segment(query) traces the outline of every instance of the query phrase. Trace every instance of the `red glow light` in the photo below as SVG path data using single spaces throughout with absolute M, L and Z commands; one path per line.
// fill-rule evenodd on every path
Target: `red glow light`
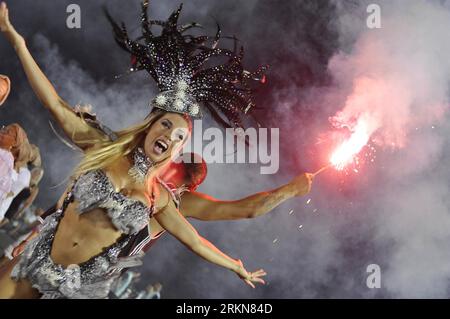
M 360 118 L 351 135 L 349 139 L 343 142 L 333 153 L 330 158 L 330 162 L 336 169 L 341 170 L 349 164 L 353 162 L 354 158 L 362 149 L 368 142 L 371 134 L 368 124 L 363 118 Z

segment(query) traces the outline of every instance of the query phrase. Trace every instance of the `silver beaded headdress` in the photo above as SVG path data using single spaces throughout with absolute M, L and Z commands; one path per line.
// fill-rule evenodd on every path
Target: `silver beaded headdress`
M 133 57 L 128 73 L 145 70 L 151 75 L 156 82 L 160 92 L 151 102 L 151 106 L 163 109 L 167 111 L 187 114 L 195 118 L 202 118 L 202 112 L 201 105 L 205 107 L 218 122 L 227 127 L 242 127 L 244 116 L 254 104 L 252 98 L 251 80 L 264 82 L 264 72 L 267 67 L 261 67 L 255 72 L 245 71 L 242 65 L 243 49 L 231 51 L 226 49 L 217 48 L 221 34 L 220 26 L 210 45 L 205 44 L 211 39 L 207 36 L 195 36 L 184 33 L 189 29 L 200 26 L 196 23 L 185 25 L 178 25 L 178 19 L 181 11 L 182 5 L 170 15 L 167 21 L 149 20 L 147 12 L 149 1 L 145 0 L 142 4 L 141 23 L 142 35 L 134 40 L 130 39 L 124 23 L 119 26 L 105 10 L 108 19 L 113 27 L 116 42 Z M 212 57 L 221 58 L 226 57 L 227 62 L 208 67 L 205 63 Z M 163 29 L 159 35 L 153 33 L 152 26 L 159 26 Z

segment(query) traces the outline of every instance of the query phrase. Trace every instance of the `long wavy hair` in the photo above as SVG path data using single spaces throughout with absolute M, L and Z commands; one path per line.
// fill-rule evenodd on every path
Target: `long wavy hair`
M 122 130 L 115 132 L 117 137 L 114 141 L 108 140 L 95 142 L 95 146 L 86 151 L 80 163 L 74 171 L 73 178 L 93 170 L 105 169 L 110 166 L 118 160 L 131 154 L 136 148 L 142 144 L 146 137 L 148 130 L 160 119 L 168 112 L 158 109 L 154 109 L 142 122 Z M 154 182 L 155 178 L 171 161 L 173 157 L 170 156 L 156 163 L 149 172 L 146 177 L 147 192 L 146 195 L 148 200 L 151 201 L 150 195 L 154 193 Z M 187 115 L 183 117 L 187 121 L 189 133 L 192 131 L 192 121 Z M 187 139 L 187 137 L 184 142 L 179 148 L 183 146 Z

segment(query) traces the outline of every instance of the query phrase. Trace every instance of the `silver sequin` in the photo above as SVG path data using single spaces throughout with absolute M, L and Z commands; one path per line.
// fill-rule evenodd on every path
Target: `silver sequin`
M 148 219 L 153 209 L 147 207 L 138 201 L 130 199 L 119 193 L 115 192 L 111 183 L 102 170 L 87 172 L 76 180 L 71 191 L 67 193 L 62 207 L 46 218 L 40 228 L 38 235 L 28 243 L 18 262 L 11 272 L 11 277 L 16 280 L 26 278 L 30 281 L 33 287 L 39 290 L 43 298 L 79 298 L 83 299 L 100 298 L 107 298 L 112 284 L 118 278 L 121 269 L 142 265 L 141 256 L 118 257 L 130 240 L 132 234 L 148 226 Z M 102 207 L 106 209 L 114 224 L 118 229 L 125 233 L 118 241 L 96 256 L 78 265 L 70 265 L 66 268 L 53 262 L 50 255 L 53 242 L 58 225 L 67 207 L 74 200 L 78 200 L 80 213 L 86 212 L 95 207 Z
M 132 234 L 136 233 L 147 226 L 149 218 L 151 214 L 151 209 L 139 201 L 127 197 L 121 193 L 115 191 L 113 186 L 103 171 L 99 170 L 95 170 L 87 173 L 78 178 L 74 185 L 73 192 L 75 200 L 79 202 L 78 209 L 80 214 L 89 211 L 96 207 L 105 208 L 115 227 L 119 230 L 126 234 Z

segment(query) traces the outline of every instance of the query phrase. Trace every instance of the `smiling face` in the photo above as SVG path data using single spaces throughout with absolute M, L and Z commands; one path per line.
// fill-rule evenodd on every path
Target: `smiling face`
M 190 132 L 188 120 L 183 115 L 175 113 L 166 113 L 152 124 L 145 138 L 144 145 L 144 150 L 147 156 L 154 162 L 159 162 L 174 155 L 175 151 L 180 149 L 189 136 Z

